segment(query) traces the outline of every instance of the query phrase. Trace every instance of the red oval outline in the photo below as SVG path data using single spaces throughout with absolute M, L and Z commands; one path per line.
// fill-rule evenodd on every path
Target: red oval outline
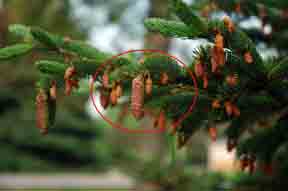
M 172 59 L 176 60 L 177 63 L 182 65 L 188 72 L 193 82 L 195 91 L 195 95 L 193 97 L 192 102 L 190 105 L 188 110 L 175 121 L 173 122 L 172 127 L 172 128 L 176 128 L 183 120 L 185 120 L 192 111 L 196 103 L 199 93 L 196 79 L 192 71 L 187 67 L 185 63 L 176 57 L 164 51 L 156 49 L 133 49 L 135 50 L 130 50 L 123 52 L 111 57 L 112 58 L 108 59 L 96 69 L 96 71 L 93 76 L 92 80 L 89 85 L 89 87 L 91 83 L 93 85 L 92 89 L 90 86 L 90 97 L 92 101 L 93 105 L 97 112 L 101 117 L 103 119 L 113 127 L 127 133 L 140 134 L 146 134 L 159 133 L 164 132 L 164 131 L 169 128 L 145 129 L 131 129 L 124 127 L 120 124 L 115 123 L 101 113 L 96 105 L 93 94 L 94 84 L 94 82 L 102 68 L 112 63 L 111 61 L 117 58 L 126 54 L 137 52 L 148 53 L 158 53 L 162 55 L 164 55 Z

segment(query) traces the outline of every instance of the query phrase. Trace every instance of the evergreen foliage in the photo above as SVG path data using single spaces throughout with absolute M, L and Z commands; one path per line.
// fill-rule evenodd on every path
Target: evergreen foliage
M 279 46 L 280 57 L 272 61 L 264 60 L 257 51 L 256 44 L 250 37 L 248 33 L 227 17 L 221 19 L 212 17 L 205 18 L 196 14 L 195 9 L 201 9 L 200 5 L 194 9 L 180 0 L 171 0 L 172 12 L 178 17 L 178 21 L 168 21 L 156 18 L 148 19 L 144 22 L 147 29 L 169 37 L 192 38 L 204 38 L 210 43 L 202 46 L 191 55 L 194 59 L 189 67 L 195 74 L 199 88 L 199 95 L 195 109 L 174 132 L 182 144 L 197 130 L 201 128 L 208 129 L 212 138 L 215 139 L 215 132 L 221 122 L 229 122 L 230 126 L 226 130 L 229 150 L 236 148 L 244 170 L 247 166 L 252 172 L 254 164 L 264 164 L 263 171 L 268 172 L 271 166 L 280 171 L 275 174 L 285 175 L 284 170 L 288 168 L 287 162 L 275 162 L 275 155 L 280 156 L 281 161 L 287 161 L 287 133 L 286 126 L 288 121 L 287 106 L 287 57 L 283 56 L 287 50 L 283 44 Z M 131 81 L 140 75 L 146 77 L 148 73 L 153 81 L 152 96 L 145 96 L 144 107 L 155 108 L 164 111 L 172 125 L 187 109 L 195 93 L 195 89 L 187 71 L 171 60 L 165 60 L 158 56 L 154 57 L 144 56 L 142 65 L 133 57 L 121 57 L 121 64 L 111 64 L 110 68 L 99 74 L 108 73 L 108 82 L 100 78 L 94 79 L 109 91 L 113 101 L 115 86 L 121 84 L 125 95 L 131 95 Z M 1 49 L 0 58 L 6 59 L 41 48 L 61 57 L 57 59 L 47 56 L 34 62 L 40 74 L 39 82 L 48 76 L 48 83 L 38 83 L 38 88 L 49 92 L 51 80 L 57 80 L 57 84 L 65 84 L 65 88 L 70 86 L 75 87 L 69 80 L 77 80 L 92 74 L 101 63 L 109 58 L 109 54 L 104 53 L 82 42 L 73 40 L 52 34 L 39 28 L 16 25 L 11 25 L 10 32 L 19 36 L 30 36 L 33 40 Z M 283 11 L 281 3 L 271 4 L 272 1 L 253 1 L 242 3 L 239 9 L 239 0 L 226 2 L 218 0 L 209 5 L 209 12 L 224 10 L 229 10 L 245 16 L 258 15 L 259 7 L 267 7 L 265 14 L 265 22 L 271 22 L 272 28 L 276 30 L 277 36 L 283 41 L 287 36 L 278 35 L 287 29 L 280 23 L 279 28 L 274 25 L 276 13 Z M 66 71 L 72 68 L 77 72 L 65 79 Z M 169 76 L 167 83 L 163 79 L 163 73 Z M 232 139 L 235 145 L 229 145 Z M 138 92 L 137 96 L 144 96 Z M 273 41 L 274 46 L 279 45 Z M 286 6 L 285 1 L 280 1 Z

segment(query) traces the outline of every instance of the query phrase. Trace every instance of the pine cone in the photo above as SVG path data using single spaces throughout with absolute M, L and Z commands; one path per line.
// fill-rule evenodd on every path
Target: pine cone
M 206 89 L 208 88 L 208 75 L 206 74 L 204 74 L 203 77 L 202 81 L 203 79 L 203 88 Z
M 113 106 L 117 104 L 118 98 L 117 93 L 115 88 L 113 88 L 110 93 L 110 101 Z
M 134 80 L 133 78 L 132 84 L 132 88 L 131 103 L 132 113 L 135 118 L 139 120 L 140 119 L 144 116 L 143 106 L 144 102 L 144 88 L 143 77 L 140 73 Z
M 145 82 L 145 91 L 146 95 L 150 96 L 152 93 L 153 83 L 151 78 L 149 77 L 148 77 Z
M 158 118 L 158 125 L 160 129 L 162 129 L 166 128 L 166 117 L 164 112 L 162 111 L 161 111 Z
M 232 105 L 232 112 L 235 117 L 239 117 L 241 114 L 239 109 L 236 105 Z
M 169 77 L 167 73 L 166 72 L 162 72 L 164 73 L 161 73 L 160 80 L 160 84 L 163 85 L 167 85 L 169 80 Z
M 57 94 L 57 87 L 56 80 L 53 80 L 51 84 L 50 91 L 50 97 L 55 100 L 56 100 Z
M 229 32 L 231 33 L 235 31 L 235 26 L 231 19 L 229 18 L 231 17 L 225 16 L 223 20 L 224 24 Z
M 116 87 L 116 95 L 118 98 L 122 96 L 122 88 L 120 84 L 117 84 Z
M 47 94 L 44 89 L 40 89 L 36 97 L 36 124 L 37 128 L 39 128 L 42 134 L 47 134 L 48 132 L 48 107 L 47 102 L 48 98 Z
M 72 78 L 72 75 L 73 77 L 76 73 L 76 68 L 73 66 L 71 66 L 67 68 L 64 75 L 64 80 L 67 80 Z
M 204 73 L 204 68 L 202 64 L 203 63 L 197 62 L 194 66 L 195 75 L 198 77 L 202 77 Z
M 212 141 L 216 141 L 217 137 L 217 132 L 216 127 L 209 127 L 209 134 Z
M 245 52 L 244 57 L 244 59 L 245 63 L 250 64 L 252 64 L 254 61 L 252 55 L 249 51 Z
M 103 88 L 100 90 L 100 102 L 101 106 L 105 109 L 109 106 L 110 99 L 109 92 L 107 89 Z
M 103 76 L 102 77 L 102 83 L 104 88 L 109 88 L 109 77 L 107 72 L 104 72 Z
M 224 104 L 226 112 L 228 116 L 231 116 L 233 112 L 233 106 L 231 102 L 230 101 L 226 101 Z
M 216 99 L 217 100 L 213 100 L 212 104 L 212 108 L 215 109 L 219 109 L 221 107 L 220 100 Z
M 238 76 L 235 74 L 231 75 L 228 75 L 225 80 L 228 85 L 232 87 L 236 86 L 238 83 Z

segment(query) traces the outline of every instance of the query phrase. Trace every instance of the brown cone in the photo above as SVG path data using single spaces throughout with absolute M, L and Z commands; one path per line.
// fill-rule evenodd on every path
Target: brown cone
M 143 107 L 144 101 L 144 86 L 143 77 L 140 73 L 136 78 L 133 79 L 132 84 L 131 102 L 131 107 L 133 116 L 138 120 L 142 118 L 144 115 Z
M 150 96 L 152 94 L 152 90 L 153 84 L 152 79 L 149 77 L 148 77 L 145 82 L 145 91 L 146 95 Z

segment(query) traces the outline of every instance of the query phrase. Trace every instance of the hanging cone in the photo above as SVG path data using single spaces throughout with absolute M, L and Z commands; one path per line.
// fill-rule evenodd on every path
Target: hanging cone
M 213 100 L 212 104 L 211 104 L 213 109 L 219 109 L 221 107 L 220 100 L 216 99 L 217 100 Z
M 241 13 L 241 5 L 239 1 L 237 4 L 236 2 L 235 8 L 235 12 L 239 14 Z
M 152 89 L 153 85 L 152 78 L 151 80 L 150 76 L 146 79 L 145 84 L 145 91 L 146 95 L 150 96 L 152 93 Z
M 235 30 L 235 26 L 231 19 L 229 18 L 231 17 L 225 16 L 223 20 L 225 26 L 230 33 L 234 32 Z
M 160 80 L 160 84 L 163 85 L 167 85 L 169 80 L 169 77 L 167 73 L 166 72 L 162 72 L 164 73 L 161 73 Z
M 112 88 L 111 92 L 110 93 L 110 102 L 112 105 L 113 106 L 117 104 L 118 98 L 117 93 L 115 88 Z
M 250 64 L 252 64 L 254 61 L 252 55 L 249 51 L 248 51 L 244 53 L 244 59 L 245 63 Z
M 225 110 L 227 115 L 230 116 L 232 115 L 233 111 L 233 106 L 231 102 L 230 101 L 226 101 L 224 104 Z
M 211 60 L 211 72 L 214 73 L 217 71 L 218 65 L 218 60 L 217 62 L 218 58 L 216 57 L 217 55 L 213 52 L 215 52 L 213 47 L 212 51 Z
M 118 98 L 122 96 L 122 91 L 123 93 L 122 88 L 120 84 L 117 84 L 116 87 L 116 94 Z
M 72 91 L 72 87 L 71 80 L 67 79 L 66 81 L 65 79 L 65 94 L 66 96 L 70 96 Z
M 202 81 L 203 79 L 203 87 L 204 89 L 208 88 L 208 78 L 207 74 L 204 74 L 203 77 Z
M 202 63 L 198 62 L 194 65 L 194 69 L 196 77 L 202 77 L 204 73 L 204 68 Z
M 134 80 L 133 78 L 132 85 L 131 102 L 131 107 L 133 116 L 137 119 L 139 120 L 140 119 L 144 116 L 143 106 L 144 102 L 144 88 L 143 77 L 140 73 Z
M 109 106 L 110 100 L 109 90 L 108 90 L 104 88 L 103 87 L 100 91 L 100 102 L 101 106 L 105 109 Z
M 216 49 L 219 50 L 224 48 L 224 38 L 220 32 L 219 31 L 216 35 L 214 40 L 215 46 Z
M 230 86 L 233 87 L 237 85 L 238 83 L 238 75 L 234 74 L 230 75 L 227 75 L 225 79 L 226 83 Z
M 158 126 L 161 130 L 162 129 L 166 128 L 166 117 L 164 112 L 162 111 L 161 110 L 158 118 Z
M 66 80 L 71 79 L 73 75 L 74 76 L 76 73 L 76 68 L 73 66 L 68 67 L 65 71 L 64 78 L 64 80 Z
M 239 109 L 236 105 L 232 105 L 232 112 L 235 117 L 239 117 L 241 114 Z
M 109 88 L 109 77 L 107 72 L 103 72 L 105 73 L 102 75 L 102 84 L 104 88 Z
M 217 138 L 217 132 L 216 127 L 209 127 L 209 134 L 212 141 L 215 142 Z
M 48 119 L 49 121 L 48 112 L 48 105 L 47 103 L 48 97 L 44 89 L 39 89 L 38 93 L 36 97 L 36 125 L 40 130 L 41 134 L 47 134 L 48 132 Z
M 57 87 L 56 80 L 52 80 L 51 86 L 49 91 L 50 95 L 51 98 L 55 100 L 56 100 L 57 94 Z

